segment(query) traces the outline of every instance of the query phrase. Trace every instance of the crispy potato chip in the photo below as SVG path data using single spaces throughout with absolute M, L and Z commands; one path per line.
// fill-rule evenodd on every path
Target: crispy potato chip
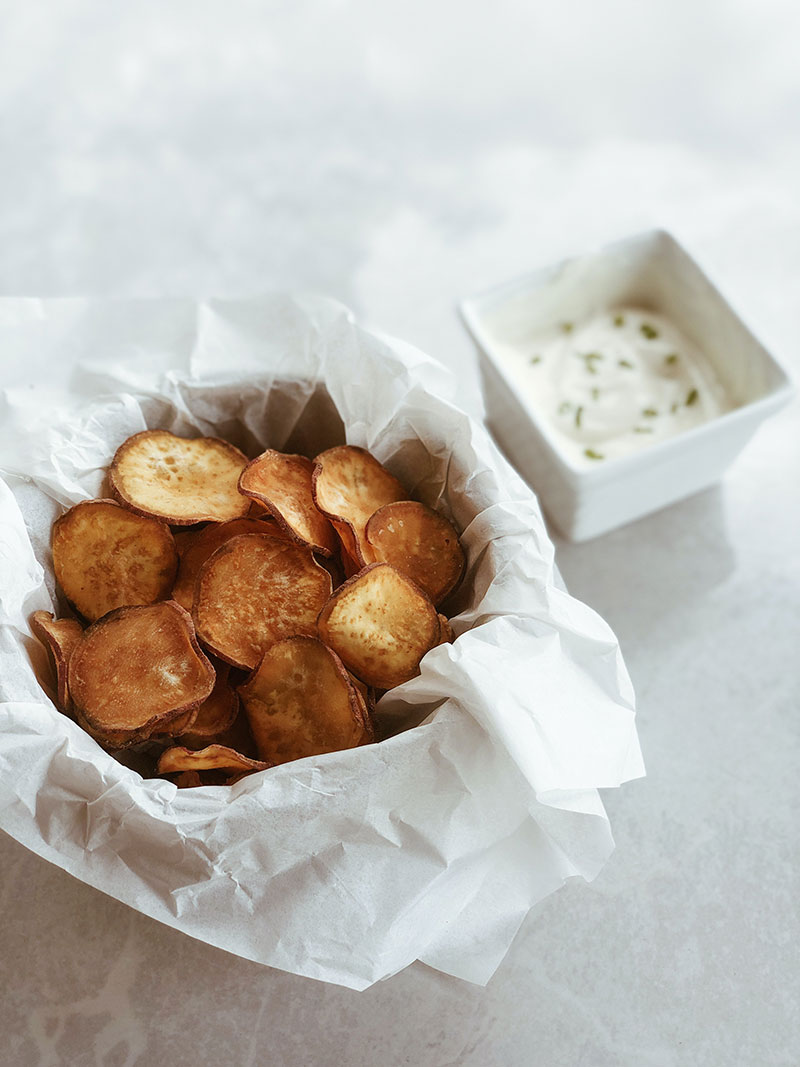
M 372 455 L 362 448 L 345 445 L 326 450 L 315 458 L 312 480 L 312 490 L 315 502 L 320 511 L 333 521 L 346 552 L 360 567 L 375 561 L 365 535 L 366 523 L 377 509 L 390 502 L 407 499 L 408 494 L 404 488 Z M 342 532 L 341 524 L 349 526 L 352 537 Z
M 198 771 L 190 770 L 179 773 L 175 778 L 174 781 L 178 788 L 185 788 L 198 787 L 203 784 Z
M 348 670 L 348 675 L 352 684 L 353 684 L 362 703 L 367 720 L 371 723 L 376 703 L 376 692 L 373 687 L 368 686 Z
M 55 619 L 52 613 L 40 610 L 33 613 L 30 620 L 31 630 L 46 648 L 56 676 L 57 707 L 63 712 L 69 714 L 72 707 L 68 686 L 68 664 L 72 653 L 83 633 L 83 628 L 75 619 Z
M 330 522 L 319 511 L 312 496 L 311 484 L 314 465 L 306 457 L 267 450 L 248 464 L 239 477 L 239 491 L 266 506 L 280 526 L 298 542 L 309 545 L 321 555 L 331 557 L 338 549 L 338 540 Z
M 268 647 L 256 671 L 238 688 L 261 758 L 280 764 L 309 756 L 355 747 L 372 739 L 371 727 L 360 697 L 339 658 L 317 638 L 289 637 Z
M 178 557 L 172 533 L 163 522 L 133 513 L 111 500 L 91 500 L 76 504 L 56 520 L 53 527 L 52 546 L 55 576 L 66 597 L 76 610 L 91 622 L 119 607 L 154 603 L 169 596 L 177 567 Z
M 188 710 L 178 718 L 173 720 L 163 729 L 155 728 L 149 736 L 148 740 L 166 740 L 182 735 L 192 727 L 197 717 L 199 710 L 198 706 Z
M 339 587 L 322 610 L 317 623 L 320 636 L 340 657 L 348 669 L 366 683 L 386 690 L 417 675 L 420 659 L 439 641 L 440 629 L 437 614 L 430 600 L 418 587 L 389 565 L 378 563 L 369 566 Z
M 221 523 L 211 523 L 201 529 L 180 531 L 174 535 L 179 557 L 178 573 L 172 591 L 172 598 L 186 610 L 191 612 L 194 600 L 194 593 L 197 577 L 204 563 L 218 548 L 234 537 L 247 533 L 278 533 L 278 524 L 248 517 Z
M 202 748 L 218 738 L 231 728 L 238 714 L 239 708 L 239 697 L 229 682 L 230 665 L 220 661 L 215 664 L 216 682 L 212 692 L 196 711 L 194 721 L 183 730 L 174 734 L 179 737 L 184 746 L 195 749 Z
M 438 619 L 440 627 L 440 639 L 437 644 L 452 643 L 455 639 L 455 635 L 449 620 L 443 615 L 438 613 Z
M 378 509 L 367 523 L 366 536 L 377 562 L 388 563 L 414 582 L 430 597 L 434 604 L 440 604 L 457 586 L 464 571 L 464 554 L 456 531 L 446 518 L 415 500 L 402 500 Z
M 252 760 L 230 748 L 221 745 L 213 744 L 201 750 L 193 750 L 183 747 L 172 747 L 162 752 L 157 765 L 157 773 L 162 774 L 191 771 L 217 770 L 253 772 L 267 769 L 273 765 L 269 762 Z
M 172 525 L 187 525 L 204 521 L 220 522 L 246 516 L 251 502 L 238 491 L 238 478 L 248 458 L 231 444 L 218 438 L 182 438 L 163 430 L 146 430 L 130 437 L 118 448 L 109 470 L 109 482 L 115 496 L 133 512 L 162 519 Z
M 331 577 L 314 559 L 311 549 L 267 534 L 249 534 L 236 537 L 217 550 L 205 563 L 198 577 L 193 614 L 198 636 L 213 653 L 234 666 L 254 669 L 267 647 L 277 640 L 290 635 L 316 635 L 316 618 L 332 591 Z
M 158 730 L 164 731 L 174 721 L 201 704 L 211 693 L 215 680 L 213 668 L 199 648 L 189 614 L 171 600 L 152 605 L 120 608 L 101 618 L 85 631 L 69 660 L 68 683 L 77 714 L 111 744 L 127 745 L 145 739 Z

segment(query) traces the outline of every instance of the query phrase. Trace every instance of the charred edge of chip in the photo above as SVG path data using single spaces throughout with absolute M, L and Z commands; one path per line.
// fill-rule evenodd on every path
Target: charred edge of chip
M 205 667 L 209 684 L 205 694 L 176 708 L 153 717 L 132 730 L 121 730 L 109 729 L 95 723 L 85 709 L 73 701 L 76 721 L 80 720 L 91 728 L 89 732 L 107 739 L 112 745 L 121 740 L 119 747 L 126 747 L 147 740 L 162 727 L 166 727 L 187 712 L 198 708 L 211 693 L 216 676 L 212 665 L 200 646 L 191 615 L 174 600 L 157 602 L 174 610 L 179 614 L 179 620 L 184 626 L 193 652 Z M 87 627 L 70 660 L 70 675 L 73 664 L 83 645 L 101 625 L 136 611 L 143 607 L 154 607 L 155 605 L 122 606 L 109 612 Z
M 113 502 L 138 515 L 162 521 L 171 526 L 192 526 L 201 523 L 214 523 L 222 521 L 231 521 L 207 517 L 198 518 L 194 517 L 184 518 L 156 514 L 137 505 L 125 497 L 117 480 L 117 470 L 124 453 L 132 443 L 143 437 L 149 437 L 156 433 L 166 433 L 182 441 L 205 440 L 223 446 L 225 450 L 240 460 L 243 466 L 249 463 L 248 457 L 235 446 L 226 440 L 217 437 L 183 438 L 166 430 L 148 429 L 137 433 L 126 439 L 117 449 L 107 472 L 109 488 L 115 498 Z M 245 517 L 246 511 L 240 517 Z
M 198 573 L 195 584 L 191 617 L 193 622 L 195 631 L 207 650 L 225 663 L 239 670 L 251 672 L 255 669 L 249 664 L 236 660 L 218 648 L 211 640 L 201 633 L 196 621 L 198 605 L 198 596 L 204 575 L 211 562 L 234 550 L 236 544 L 241 538 L 250 537 L 267 538 L 295 548 L 308 550 L 310 559 L 319 570 L 328 575 L 331 591 L 330 596 L 333 592 L 333 584 L 331 575 L 314 557 L 309 545 L 289 543 L 282 535 L 263 533 L 238 535 L 218 548 L 206 561 Z
M 310 465 L 311 469 L 312 487 L 314 467 L 313 461 L 299 454 L 281 453 L 276 450 L 268 449 L 253 460 L 249 461 L 239 476 L 238 487 L 241 494 L 262 505 L 279 527 L 293 542 L 310 547 L 316 553 L 328 558 L 334 557 L 335 553 L 333 549 L 314 542 L 309 542 L 298 534 L 287 521 L 277 506 L 267 497 L 261 493 L 243 488 L 242 484 L 248 471 L 252 469 L 266 456 L 278 456 L 293 460 L 300 460 Z M 313 505 L 323 518 L 327 518 L 317 504 L 312 489 L 311 501 Z

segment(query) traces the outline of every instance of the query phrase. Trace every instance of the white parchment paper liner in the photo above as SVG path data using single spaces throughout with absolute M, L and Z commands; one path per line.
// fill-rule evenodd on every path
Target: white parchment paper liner
M 22 361 L 33 353 L 83 361 L 72 391 L 49 411 L 36 406 L 25 392 L 5 393 L 0 434 L 0 535 L 0 826 L 26 846 L 89 884 L 192 936 L 273 967 L 362 990 L 417 959 L 472 982 L 485 983 L 500 963 L 528 909 L 573 875 L 594 878 L 614 846 L 597 790 L 643 775 L 629 682 L 614 635 L 594 612 L 568 595 L 555 578 L 552 549 L 535 498 L 499 454 L 483 429 L 448 401 L 452 382 L 442 367 L 403 343 L 381 339 L 359 327 L 342 306 L 324 299 L 279 296 L 239 301 L 0 300 L 0 344 Z M 389 693 L 379 705 L 381 715 L 409 729 L 370 747 L 304 760 L 252 776 L 233 787 L 180 790 L 164 780 L 142 778 L 110 757 L 51 704 L 46 658 L 27 626 L 31 611 L 57 608 L 49 547 L 51 521 L 66 505 L 100 494 L 105 469 L 122 439 L 155 425 L 183 434 L 211 433 L 231 439 L 253 455 L 266 446 L 314 452 L 344 439 L 372 450 L 420 499 L 445 511 L 462 530 L 469 561 L 453 624 L 459 639 L 427 654 L 419 677 Z

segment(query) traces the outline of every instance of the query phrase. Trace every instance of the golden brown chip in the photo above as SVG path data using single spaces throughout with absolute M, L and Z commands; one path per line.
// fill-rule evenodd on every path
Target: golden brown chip
M 83 632 L 82 626 L 75 619 L 55 619 L 52 613 L 40 610 L 33 613 L 30 620 L 31 630 L 46 648 L 56 676 L 57 707 L 63 712 L 69 714 L 72 706 L 68 685 L 68 664 L 72 653 Z
M 434 604 L 440 604 L 460 581 L 466 561 L 455 528 L 441 515 L 415 500 L 389 503 L 377 510 L 369 519 L 366 528 L 366 537 L 377 561 L 388 563 L 415 582 L 429 597 Z
M 246 456 L 229 443 L 217 438 L 182 438 L 163 430 L 146 430 L 129 438 L 118 448 L 109 471 L 109 482 L 116 497 L 134 512 L 162 519 L 172 525 L 187 525 L 204 521 L 222 522 L 245 516 L 249 512 L 250 500 L 238 492 L 238 477 L 248 462 Z
M 214 744 L 200 750 L 193 750 L 183 747 L 172 747 L 162 752 L 157 765 L 157 774 L 168 774 L 189 771 L 222 770 L 238 772 L 243 771 L 250 772 L 268 769 L 272 764 L 265 761 L 255 761 L 225 746 Z
M 203 784 L 198 771 L 190 770 L 179 773 L 175 778 L 174 781 L 178 788 L 185 788 L 198 787 Z
M 211 693 L 215 680 L 213 668 L 198 646 L 190 616 L 176 603 L 169 601 L 147 606 L 120 608 L 103 617 L 84 632 L 69 661 L 68 678 L 69 690 L 80 718 L 112 744 L 126 745 L 144 739 L 200 705 Z
M 278 764 L 305 757 L 355 747 L 372 739 L 371 727 L 360 697 L 339 658 L 317 638 L 291 637 L 274 644 L 266 651 L 258 667 L 238 689 L 261 757 Z
M 408 495 L 404 488 L 372 455 L 362 448 L 346 445 L 332 448 L 318 455 L 315 460 L 312 481 L 312 489 L 317 508 L 334 523 L 345 550 L 360 567 L 375 561 L 365 535 L 366 523 L 377 509 L 390 502 L 406 499 Z M 341 524 L 346 524 L 352 532 L 352 538 L 342 531 Z
M 177 567 L 177 552 L 172 534 L 163 522 L 133 513 L 110 499 L 79 502 L 57 519 L 53 527 L 52 546 L 55 576 L 66 597 L 79 613 L 92 622 L 118 607 L 153 603 L 169 596 Z
M 239 701 L 236 691 L 230 686 L 229 679 L 230 668 L 228 664 L 219 661 L 215 664 L 216 681 L 213 691 L 199 707 L 191 724 L 173 736 L 179 736 L 183 746 L 195 749 L 202 748 L 214 741 L 232 727 L 239 710 Z
M 330 522 L 323 516 L 314 503 L 311 486 L 314 466 L 306 457 L 268 450 L 249 463 L 240 476 L 239 491 L 265 505 L 279 524 L 298 542 L 309 545 L 323 556 L 333 556 L 338 549 L 338 540 Z
M 336 590 L 319 616 L 318 627 L 321 639 L 338 654 L 348 669 L 369 685 L 387 690 L 417 675 L 420 659 L 439 641 L 440 629 L 436 610 L 428 598 L 418 587 L 389 565 L 380 563 L 367 567 Z
M 440 628 L 440 639 L 437 644 L 452 643 L 455 639 L 454 632 L 449 620 L 443 615 L 438 613 L 438 617 Z
M 211 523 L 201 529 L 178 532 L 175 537 L 179 558 L 178 574 L 172 589 L 172 598 L 188 611 L 192 610 L 196 580 L 201 568 L 208 558 L 221 546 L 234 537 L 247 533 L 278 533 L 278 524 L 248 517 L 221 523 Z
M 266 534 L 249 534 L 236 537 L 221 547 L 207 560 L 198 577 L 193 614 L 198 636 L 211 651 L 234 666 L 254 669 L 267 647 L 277 640 L 290 635 L 316 635 L 316 618 L 332 591 L 331 577 L 315 560 L 310 548 Z
M 162 729 L 157 727 L 153 730 L 148 739 L 152 740 L 171 739 L 182 735 L 192 727 L 197 717 L 199 709 L 197 706 L 188 710 L 178 718 L 171 721 Z

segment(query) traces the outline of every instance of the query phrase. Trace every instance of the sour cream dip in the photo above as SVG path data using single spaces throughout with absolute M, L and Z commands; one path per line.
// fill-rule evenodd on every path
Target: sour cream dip
M 516 333 L 512 344 L 502 340 L 502 330 L 493 333 L 493 345 L 517 387 L 546 428 L 555 445 L 574 466 L 586 467 L 631 454 L 717 417 L 733 406 L 706 355 L 663 316 L 639 308 L 619 307 L 580 322 L 563 322 L 549 332 L 526 336 Z

